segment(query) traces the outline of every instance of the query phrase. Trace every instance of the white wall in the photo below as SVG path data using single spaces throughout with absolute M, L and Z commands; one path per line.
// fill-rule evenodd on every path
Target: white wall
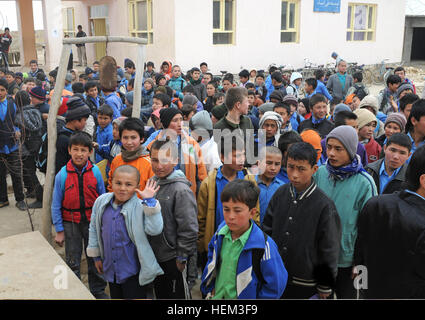
M 147 46 L 146 53 L 145 62 L 149 60 L 154 62 L 158 69 L 163 60 L 171 60 L 174 64 L 175 58 L 175 50 L 174 21 L 175 17 L 174 12 L 174 0 L 153 0 L 153 20 L 154 40 L 153 44 Z M 89 7 L 93 5 L 108 5 L 109 16 L 107 20 L 107 33 L 111 36 L 130 36 L 129 29 L 129 21 L 127 0 L 86 0 L 84 1 L 62 1 L 62 7 L 74 7 L 75 21 L 76 26 L 81 24 L 85 32 L 90 36 L 89 13 Z M 125 58 L 131 58 L 135 63 L 137 55 L 137 45 L 133 44 L 117 43 L 109 43 L 107 46 L 107 54 L 115 58 L 118 65 L 123 66 Z M 90 66 L 95 59 L 95 44 L 86 44 L 88 63 Z M 77 62 L 77 49 L 73 45 L 74 59 Z
M 212 45 L 212 1 L 186 0 L 179 0 L 175 9 L 176 23 L 176 60 L 185 71 L 205 60 L 208 64 L 211 70 L 218 74 L 220 70 L 226 70 L 237 74 L 242 68 L 260 68 L 265 69 L 271 62 L 280 65 L 290 64 L 295 67 L 303 67 L 306 56 L 310 61 L 320 64 L 333 61 L 329 55 L 334 51 L 338 52 L 342 57 L 350 62 L 355 61 L 361 64 L 369 64 L 378 62 L 385 58 L 389 58 L 391 62 L 396 62 L 401 60 L 403 38 L 405 2 L 398 0 L 361 0 L 357 2 L 377 4 L 377 15 L 376 42 L 346 42 L 346 31 L 348 0 L 341 0 L 341 13 L 331 13 L 313 12 L 313 0 L 300 0 L 300 42 L 296 44 L 280 43 L 281 0 L 271 0 L 259 2 L 258 0 L 236 0 L 236 38 L 235 45 Z

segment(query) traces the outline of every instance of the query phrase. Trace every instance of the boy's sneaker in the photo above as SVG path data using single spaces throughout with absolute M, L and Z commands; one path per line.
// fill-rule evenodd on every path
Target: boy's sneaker
M 0 203 L 0 208 L 7 206 L 9 206 L 9 202 L 7 201 L 3 201 L 1 202 Z
M 36 209 L 41 208 L 43 207 L 43 203 L 39 201 L 36 201 L 28 205 L 28 208 L 32 209 Z
M 24 211 L 28 209 L 27 205 L 26 205 L 25 201 L 21 200 L 23 201 L 18 201 L 16 204 L 16 206 L 19 210 Z

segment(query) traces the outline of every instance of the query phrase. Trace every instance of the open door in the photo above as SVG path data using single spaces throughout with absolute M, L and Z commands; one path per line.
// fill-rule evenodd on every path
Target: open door
M 106 36 L 106 19 L 102 18 L 91 19 L 92 34 L 95 36 Z M 99 60 L 106 55 L 106 44 L 105 42 L 101 42 L 99 43 L 95 43 L 96 59 L 96 60 L 100 61 Z

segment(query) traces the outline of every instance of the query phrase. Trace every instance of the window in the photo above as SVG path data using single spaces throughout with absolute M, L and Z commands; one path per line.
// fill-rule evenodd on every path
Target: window
M 153 14 L 152 7 L 152 0 L 132 0 L 128 2 L 129 7 L 130 27 L 130 32 L 131 36 L 143 38 L 147 39 L 149 44 L 153 44 L 153 27 L 152 18 Z
M 292 42 L 299 42 L 299 0 L 290 0 L 288 1 L 282 1 L 281 12 L 281 43 Z
M 67 35 L 70 37 L 74 37 L 76 36 L 76 32 L 74 14 L 74 8 L 64 8 L 63 10 L 62 8 L 62 12 L 63 20 L 62 18 L 63 24 L 63 30 L 64 36 Z
M 348 8 L 347 26 L 347 30 L 346 41 L 375 41 L 376 21 L 376 10 L 377 6 L 369 4 L 357 4 L 349 3 Z
M 235 0 L 213 0 L 213 44 L 234 44 L 235 15 Z

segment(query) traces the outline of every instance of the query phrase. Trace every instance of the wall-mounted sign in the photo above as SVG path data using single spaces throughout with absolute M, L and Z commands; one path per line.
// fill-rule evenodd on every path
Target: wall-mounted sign
M 314 11 L 317 12 L 329 12 L 338 13 L 340 12 L 341 0 L 314 0 Z

